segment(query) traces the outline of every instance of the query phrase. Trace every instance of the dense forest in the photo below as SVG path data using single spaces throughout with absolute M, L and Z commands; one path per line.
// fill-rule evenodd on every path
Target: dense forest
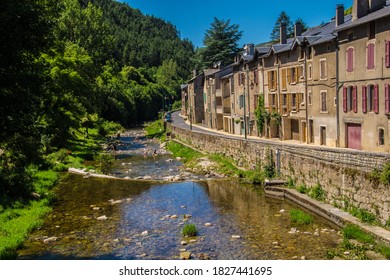
M 175 26 L 155 17 L 147 16 L 125 4 L 110 0 L 17 0 L 2 0 L 0 6 L 0 103 L 0 193 L 10 195 L 20 195 L 28 183 L 27 166 L 40 161 L 43 156 L 65 147 L 78 131 L 88 134 L 88 129 L 97 129 L 104 134 L 105 129 L 118 123 L 127 126 L 155 118 L 162 107 L 178 98 L 180 84 L 187 80 L 191 71 L 191 58 L 194 54 L 194 47 L 190 41 L 181 39 Z

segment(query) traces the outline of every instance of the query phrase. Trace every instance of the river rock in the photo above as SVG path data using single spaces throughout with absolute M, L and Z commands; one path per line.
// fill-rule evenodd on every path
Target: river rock
M 97 220 L 107 220 L 108 218 L 107 219 L 106 215 L 104 215 L 99 217 L 98 216 Z
M 182 242 L 181 240 L 181 245 L 183 246 L 187 245 L 187 242 L 183 240 Z
M 92 210 L 95 211 L 99 211 L 101 209 L 98 207 L 93 207 Z
M 208 227 L 212 226 L 212 223 L 207 222 L 206 224 L 205 222 L 205 226 Z
M 275 241 L 276 242 L 272 242 L 272 245 L 279 245 L 279 242 Z
M 199 255 L 198 253 L 198 258 L 201 260 L 210 260 L 210 256 L 206 254 L 202 253 L 200 253 Z
M 179 217 L 177 215 L 173 215 L 169 217 L 172 219 L 177 219 Z
M 149 235 L 148 231 L 144 231 L 140 234 L 143 236 L 148 236 Z
M 183 260 L 189 260 L 191 257 L 191 253 L 186 251 L 187 252 L 181 252 L 180 255 L 180 259 Z
M 232 239 L 240 239 L 241 237 L 242 236 L 236 235 L 232 235 Z
M 53 236 L 54 237 L 49 237 L 43 240 L 44 243 L 46 244 L 52 242 L 57 241 L 57 237 Z

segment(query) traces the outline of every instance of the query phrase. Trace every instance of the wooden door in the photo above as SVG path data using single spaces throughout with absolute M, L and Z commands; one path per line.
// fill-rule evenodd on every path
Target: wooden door
M 347 124 L 347 147 L 352 149 L 356 149 L 360 150 L 361 148 L 361 125 L 359 124 Z

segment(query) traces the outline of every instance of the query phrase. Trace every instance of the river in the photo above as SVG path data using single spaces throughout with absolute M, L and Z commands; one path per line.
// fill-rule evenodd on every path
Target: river
M 300 209 L 299 206 L 289 201 L 267 196 L 260 187 L 240 183 L 235 180 L 208 179 L 183 171 L 182 164 L 171 156 L 156 142 L 143 138 L 141 132 L 137 130 L 122 136 L 123 145 L 119 147 L 118 157 L 112 171 L 119 179 L 87 178 L 74 174 L 67 174 L 56 188 L 57 199 L 50 214 L 46 218 L 43 226 L 32 233 L 18 253 L 20 259 L 157 259 L 162 260 L 179 259 L 181 252 L 191 252 L 191 259 L 313 259 L 317 260 L 326 259 L 326 251 L 337 247 L 341 238 L 339 230 L 335 225 L 312 213 L 315 222 L 307 226 L 297 225 L 291 222 L 289 213 L 291 209 Z M 182 228 L 188 223 L 196 225 L 198 232 L 196 237 L 186 238 L 182 236 Z M 167 177 L 177 175 L 186 180 L 179 182 L 166 182 Z M 151 155 L 156 149 L 157 155 Z

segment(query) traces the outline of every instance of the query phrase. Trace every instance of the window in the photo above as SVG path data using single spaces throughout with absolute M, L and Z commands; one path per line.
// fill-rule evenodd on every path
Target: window
M 390 41 L 385 41 L 385 66 L 388 68 L 390 68 Z
M 308 105 L 312 105 L 312 93 L 313 92 L 309 91 L 308 96 Z
M 370 70 L 374 69 L 375 67 L 375 44 L 373 43 L 371 43 L 367 45 L 367 69 Z
M 352 111 L 356 113 L 357 113 L 357 101 L 358 103 L 357 96 L 357 87 L 355 86 L 350 86 L 348 87 L 344 87 L 343 90 L 343 111 L 346 113 Z
M 378 85 L 370 85 L 368 86 L 363 86 L 362 89 L 362 107 L 363 113 L 372 112 L 379 113 L 379 106 Z
M 244 101 L 245 103 L 244 96 L 245 95 L 240 95 L 239 98 L 238 102 L 239 108 L 240 109 L 242 109 L 244 106 Z
M 297 73 L 296 68 L 290 68 L 290 84 L 295 84 L 297 81 Z
M 309 65 L 308 68 L 308 76 L 311 81 L 312 78 L 312 65 Z
M 326 70 L 327 72 L 326 65 L 326 60 L 320 60 L 320 79 L 323 80 L 327 78 L 327 75 Z
M 322 91 L 320 94 L 321 100 L 320 99 L 321 103 L 321 112 L 327 112 L 327 93 L 326 91 Z
M 385 144 L 385 132 L 383 128 L 379 128 L 378 131 L 378 145 L 380 145 L 380 146 Z
M 352 47 L 347 49 L 346 60 L 346 68 L 347 72 L 353 72 L 354 70 L 354 47 L 353 49 Z
M 243 73 L 239 73 L 239 85 L 243 85 L 245 82 L 245 74 Z
M 259 80 L 258 82 L 258 74 L 257 70 L 255 70 L 253 71 L 254 79 L 254 83 L 257 84 L 258 84 Z
M 276 70 L 272 70 L 274 71 L 269 71 L 268 74 L 268 86 L 269 90 L 273 91 L 277 89 L 277 74 Z

